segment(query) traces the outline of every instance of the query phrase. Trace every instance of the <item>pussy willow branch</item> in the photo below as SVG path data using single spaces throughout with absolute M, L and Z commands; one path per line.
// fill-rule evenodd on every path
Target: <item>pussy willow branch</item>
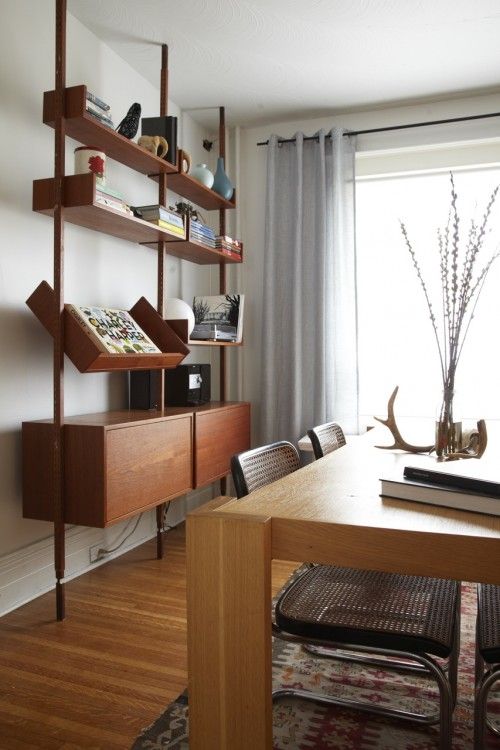
M 426 299 L 435 336 L 439 354 L 443 381 L 445 380 L 445 371 L 442 351 L 437 328 L 436 321 L 431 302 L 428 294 L 426 285 L 422 276 L 418 262 L 414 251 L 409 241 L 406 228 L 403 222 L 400 221 L 401 230 L 406 243 L 407 248 L 410 254 Z
M 459 275 L 460 245 L 460 219 L 458 214 L 457 199 L 453 175 L 450 173 L 451 193 L 451 202 L 446 229 L 437 231 L 439 253 L 441 288 L 441 303 L 443 319 L 442 343 L 440 340 L 437 322 L 427 288 L 414 250 L 409 240 L 405 224 L 400 220 L 401 230 L 426 300 L 439 354 L 444 394 L 443 408 L 446 418 L 449 414 L 455 381 L 456 370 L 486 277 L 495 259 L 499 256 L 500 252 L 494 253 L 473 282 L 474 269 L 486 235 L 486 229 L 500 186 L 494 189 L 486 206 L 480 225 L 472 220 L 468 234 L 461 270 Z M 451 251 L 450 248 L 450 225 L 451 227 Z

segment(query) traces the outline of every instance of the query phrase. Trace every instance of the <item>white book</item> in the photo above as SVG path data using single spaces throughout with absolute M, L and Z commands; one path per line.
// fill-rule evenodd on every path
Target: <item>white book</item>
M 462 489 L 452 488 L 446 488 L 440 486 L 398 478 L 381 478 L 381 496 L 386 497 L 436 505 L 451 508 L 500 516 L 500 498 L 483 494 L 472 493 Z

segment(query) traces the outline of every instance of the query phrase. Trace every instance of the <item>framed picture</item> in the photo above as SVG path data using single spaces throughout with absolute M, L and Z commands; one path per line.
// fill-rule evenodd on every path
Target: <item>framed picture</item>
M 191 335 L 191 340 L 206 340 L 236 342 L 241 342 L 242 338 L 244 299 L 244 295 L 233 293 L 224 295 L 208 296 L 195 296 L 193 302 L 193 309 L 195 320 L 195 325 Z

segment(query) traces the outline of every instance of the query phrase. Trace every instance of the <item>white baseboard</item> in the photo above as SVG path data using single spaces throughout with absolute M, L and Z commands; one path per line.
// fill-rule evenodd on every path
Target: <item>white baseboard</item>
M 0 616 L 5 614 L 55 588 L 54 565 L 54 549 L 53 538 L 49 537 L 0 558 Z M 72 526 L 66 530 L 66 561 L 64 581 L 68 581 L 117 557 L 150 539 L 156 535 L 156 516 L 154 511 L 144 513 L 134 532 L 119 549 L 95 563 L 90 563 L 90 548 L 98 545 L 103 548 L 114 548 L 126 534 L 124 532 L 130 522 L 132 529 L 136 519 L 103 529 Z M 186 512 L 208 501 L 212 496 L 212 488 L 208 487 L 194 492 L 183 498 L 176 499 L 169 508 L 167 523 L 174 526 L 182 522 L 185 518 Z

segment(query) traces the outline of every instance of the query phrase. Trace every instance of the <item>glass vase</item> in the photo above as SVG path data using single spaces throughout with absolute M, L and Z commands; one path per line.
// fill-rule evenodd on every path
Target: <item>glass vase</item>
M 455 399 L 455 392 L 451 389 L 445 389 L 438 409 L 436 418 L 435 447 L 436 455 L 440 458 L 445 458 L 449 455 L 456 452 L 462 448 L 462 422 L 456 418 L 454 413 Z

